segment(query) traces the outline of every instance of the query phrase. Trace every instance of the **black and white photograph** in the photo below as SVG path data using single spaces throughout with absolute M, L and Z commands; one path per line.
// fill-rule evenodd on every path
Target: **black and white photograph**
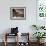
M 26 8 L 24 7 L 11 7 L 10 10 L 10 18 L 13 20 L 22 20 L 26 19 Z

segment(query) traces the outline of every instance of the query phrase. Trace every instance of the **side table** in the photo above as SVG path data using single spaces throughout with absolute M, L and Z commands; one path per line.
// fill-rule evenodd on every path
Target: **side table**
M 6 33 L 5 36 L 5 46 L 7 46 L 7 38 L 8 38 L 11 36 L 16 36 L 17 38 L 17 39 L 14 40 L 17 40 L 16 45 L 14 46 L 18 46 L 18 38 L 18 34 L 19 33 L 15 34 Z M 7 37 L 8 35 L 9 37 Z

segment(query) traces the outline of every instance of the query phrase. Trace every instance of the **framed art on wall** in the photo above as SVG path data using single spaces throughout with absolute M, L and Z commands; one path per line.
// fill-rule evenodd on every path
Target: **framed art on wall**
M 11 7 L 10 10 L 10 19 L 13 20 L 25 20 L 26 18 L 26 7 Z
M 41 18 L 46 18 L 46 0 L 38 0 L 37 3 L 37 15 Z
M 46 24 L 46 0 L 37 0 L 37 4 L 36 8 L 37 6 L 37 10 L 36 21 L 37 25 L 41 25 L 45 26 Z

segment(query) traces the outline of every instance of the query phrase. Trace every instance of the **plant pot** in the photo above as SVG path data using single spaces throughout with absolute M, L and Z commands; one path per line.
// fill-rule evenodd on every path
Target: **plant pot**
M 44 43 L 44 40 L 46 39 L 40 39 L 40 43 Z
M 45 39 L 39 39 L 36 41 L 40 44 L 43 43 Z

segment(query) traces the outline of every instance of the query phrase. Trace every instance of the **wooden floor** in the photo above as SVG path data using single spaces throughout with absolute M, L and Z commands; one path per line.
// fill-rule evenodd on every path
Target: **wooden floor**
M 15 46 L 15 41 L 14 43 L 10 42 L 10 44 L 9 42 L 7 46 Z M 30 43 L 30 46 L 37 46 L 37 43 L 32 43 L 34 42 Z M 3 41 L 2 44 L 0 41 L 0 46 L 4 46 L 4 45 Z M 42 46 L 46 46 L 46 43 L 42 44 L 44 45 L 40 45 Z M 21 44 L 21 46 L 22 46 L 22 45 Z M 24 44 L 24 46 L 25 46 L 25 45 Z

